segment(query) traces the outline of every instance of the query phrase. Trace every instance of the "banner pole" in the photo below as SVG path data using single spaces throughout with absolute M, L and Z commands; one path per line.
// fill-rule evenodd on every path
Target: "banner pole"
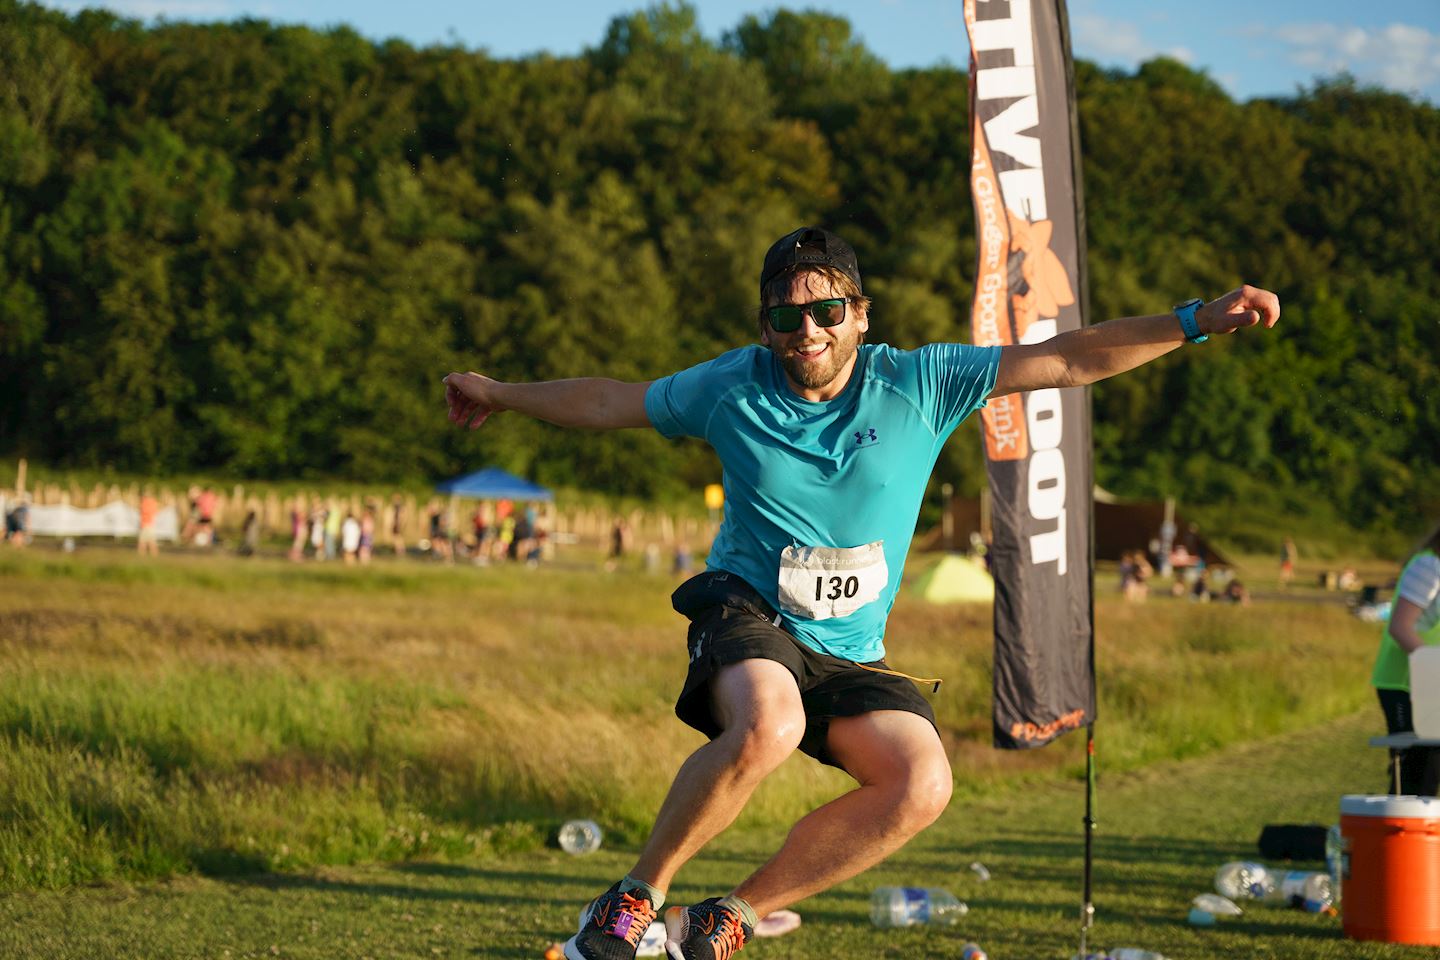
M 1089 568 L 1089 640 L 1088 661 L 1091 686 L 1091 712 L 1086 728 L 1086 804 L 1083 825 L 1084 832 L 1083 897 L 1080 936 L 1080 957 L 1086 956 L 1088 935 L 1094 921 L 1095 909 L 1093 899 L 1093 842 L 1096 823 L 1097 779 L 1095 745 L 1096 698 L 1094 582 L 1095 550 L 1093 443 L 1090 433 L 1093 398 L 1090 388 L 1086 388 L 1084 406 L 1088 451 L 1084 472 L 1090 511 L 1087 527 Z M 1077 243 L 1077 293 L 1081 326 L 1087 325 L 1089 317 L 1088 246 L 1088 225 L 1085 212 L 1083 166 L 1072 41 L 1066 0 L 1057 0 L 1058 37 L 1061 44 L 1071 140 L 1071 156 L 1074 212 Z
M 1095 910 L 1092 897 L 1093 847 L 1093 837 L 1096 824 L 1095 812 L 1096 784 L 1094 722 L 1086 727 L 1086 773 L 1087 779 L 1086 806 L 1084 820 L 1083 900 L 1079 947 L 1079 957 L 1086 958 L 1088 933 L 1093 924 Z

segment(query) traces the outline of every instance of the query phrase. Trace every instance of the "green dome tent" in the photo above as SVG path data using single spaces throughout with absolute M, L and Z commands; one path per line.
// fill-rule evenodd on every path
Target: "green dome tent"
M 981 562 L 959 554 L 947 554 L 932 568 L 920 576 L 913 589 L 920 598 L 933 603 L 992 603 L 994 598 L 994 581 Z

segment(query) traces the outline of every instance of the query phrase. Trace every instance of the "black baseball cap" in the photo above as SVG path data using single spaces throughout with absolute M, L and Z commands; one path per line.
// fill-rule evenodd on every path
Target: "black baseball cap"
M 838 269 L 852 280 L 858 289 L 863 289 L 856 255 L 852 247 L 838 235 L 818 227 L 802 227 L 781 238 L 773 244 L 765 256 L 760 279 L 762 297 L 766 285 L 784 271 L 797 265 L 823 265 Z

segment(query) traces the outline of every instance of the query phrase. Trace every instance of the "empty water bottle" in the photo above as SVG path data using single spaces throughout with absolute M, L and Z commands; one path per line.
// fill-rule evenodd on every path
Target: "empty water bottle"
M 582 855 L 592 853 L 600 847 L 603 835 L 600 827 L 593 820 L 571 820 L 562 825 L 558 834 L 558 843 L 562 850 L 573 855 Z
M 963 945 L 961 949 L 960 960 L 988 960 L 988 955 L 976 944 L 972 942 Z
M 1215 879 L 1215 890 L 1223 896 L 1232 900 L 1249 899 L 1264 899 L 1270 895 L 1275 888 L 1277 882 L 1264 865 L 1252 861 L 1226 863 L 1218 870 Z
M 1265 899 L 1316 913 L 1322 912 L 1333 904 L 1334 898 L 1330 876 L 1323 872 L 1291 871 L 1280 875 L 1273 890 Z
M 1343 894 L 1343 878 L 1349 871 L 1349 843 L 1341 834 L 1340 826 L 1336 824 L 1331 826 L 1327 832 L 1326 847 L 1325 851 L 1327 871 L 1330 877 L 1334 904 L 1340 904 Z
M 969 907 L 947 891 L 938 888 L 880 887 L 872 894 L 870 911 L 873 925 L 883 928 L 905 927 L 926 924 L 948 926 L 957 923 L 968 911 Z
M 1238 916 L 1242 914 L 1241 908 L 1230 900 L 1217 894 L 1205 893 L 1195 897 L 1192 902 L 1195 907 L 1216 916 Z
M 1163 955 L 1157 952 L 1135 947 L 1122 947 L 1114 950 L 1109 954 L 1111 960 L 1168 960 Z

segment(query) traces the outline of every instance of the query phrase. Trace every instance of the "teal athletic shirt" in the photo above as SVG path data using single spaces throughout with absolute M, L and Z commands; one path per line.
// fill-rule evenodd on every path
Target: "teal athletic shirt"
M 1001 348 L 938 342 L 909 352 L 879 344 L 860 344 L 850 381 L 838 397 L 821 403 L 804 400 L 789 387 L 782 364 L 766 349 L 752 344 L 654 382 L 645 393 L 646 413 L 654 427 L 666 438 L 689 436 L 706 440 L 717 452 L 724 468 L 725 516 L 707 559 L 707 569 L 733 572 L 755 587 L 782 615 L 783 627 L 808 647 L 822 653 L 863 663 L 882 659 L 885 623 L 895 598 L 926 485 L 942 445 L 962 420 L 984 403 L 996 380 Z M 781 602 L 781 562 L 786 548 L 856 548 L 881 543 L 869 556 L 883 553 L 885 574 L 868 573 L 879 594 L 853 611 L 815 618 L 796 612 L 793 593 L 789 606 Z M 796 574 L 805 594 L 813 582 L 816 599 L 856 592 L 846 570 L 820 572 L 810 579 L 808 569 Z

